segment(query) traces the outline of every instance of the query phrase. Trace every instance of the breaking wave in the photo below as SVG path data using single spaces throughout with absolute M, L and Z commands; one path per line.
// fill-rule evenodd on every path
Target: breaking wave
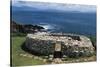
M 40 23 L 39 26 L 41 26 L 45 28 L 45 30 L 46 30 L 50 32 L 51 32 L 55 31 L 59 29 L 59 26 L 56 24 L 50 24 L 44 23 Z

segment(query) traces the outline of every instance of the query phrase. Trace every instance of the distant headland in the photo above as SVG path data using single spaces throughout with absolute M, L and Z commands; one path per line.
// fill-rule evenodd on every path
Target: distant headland
M 20 24 L 14 21 L 11 21 L 11 32 L 14 33 L 19 33 L 17 32 L 22 33 L 32 33 L 40 31 L 44 31 L 46 29 L 43 27 L 38 25 L 26 24 Z

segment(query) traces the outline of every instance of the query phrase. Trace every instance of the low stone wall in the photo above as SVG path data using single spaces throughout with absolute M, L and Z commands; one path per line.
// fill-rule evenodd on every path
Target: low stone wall
M 56 43 L 57 42 L 55 42 L 51 40 L 45 40 L 35 39 L 28 37 L 26 37 L 26 40 L 25 45 L 29 51 L 30 50 L 32 52 L 34 53 L 32 54 L 42 55 L 46 55 L 44 56 L 49 55 L 47 56 L 52 55 L 53 55 L 55 50 L 55 48 L 54 48 Z M 61 51 L 63 55 L 64 56 L 71 57 L 75 57 L 88 56 L 92 56 L 94 53 L 94 49 L 91 45 L 91 47 L 80 47 L 76 45 L 70 45 L 72 46 L 68 45 L 65 45 L 62 41 L 61 44 Z
M 26 44 L 25 45 L 27 48 L 28 49 L 34 52 L 33 53 L 33 54 L 36 53 L 39 55 L 39 54 L 42 55 L 47 55 L 55 53 L 54 52 L 54 44 L 56 44 L 52 41 L 39 40 L 37 39 L 27 38 L 26 40 Z
M 66 56 L 74 58 L 74 57 L 78 58 L 77 57 L 85 56 L 83 57 L 87 56 L 91 56 L 95 53 L 94 52 L 93 48 L 89 47 L 91 48 L 87 47 L 83 47 L 73 46 L 65 46 L 62 50 L 63 55 L 67 55 Z

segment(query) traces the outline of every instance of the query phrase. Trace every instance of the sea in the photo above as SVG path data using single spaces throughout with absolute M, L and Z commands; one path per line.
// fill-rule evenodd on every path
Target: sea
M 12 11 L 11 16 L 12 20 L 13 20 L 18 23 L 22 24 L 26 24 L 39 25 L 44 27 L 47 31 L 52 32 L 61 33 L 59 32 L 64 33 L 71 33 L 75 34 L 88 35 L 96 35 L 96 13 L 92 13 L 76 12 L 54 12 L 50 11 L 52 12 L 48 11 Z

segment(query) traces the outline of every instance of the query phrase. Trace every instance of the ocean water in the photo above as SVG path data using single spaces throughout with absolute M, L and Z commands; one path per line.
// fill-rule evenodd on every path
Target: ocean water
M 23 24 L 37 24 L 44 27 L 46 29 L 51 32 L 56 32 L 71 33 L 79 34 L 88 35 L 96 35 L 96 13 L 90 13 L 74 12 L 55 12 L 39 11 L 12 11 L 12 19 L 17 22 Z

